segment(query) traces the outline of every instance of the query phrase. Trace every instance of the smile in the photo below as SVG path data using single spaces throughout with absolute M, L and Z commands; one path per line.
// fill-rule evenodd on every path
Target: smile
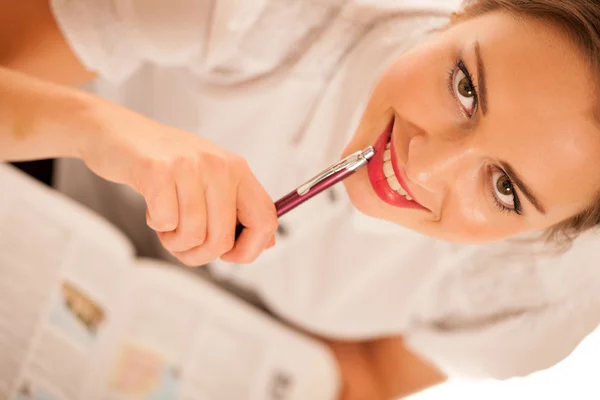
M 405 176 L 397 161 L 397 157 L 392 139 L 392 135 L 395 119 L 390 122 L 388 126 L 380 136 L 374 146 L 376 151 L 375 155 L 368 165 L 368 173 L 370 182 L 375 192 L 381 200 L 392 206 L 411 209 L 428 210 L 417 202 L 407 185 Z
M 396 175 L 393 166 L 391 152 L 391 141 L 388 141 L 383 156 L 383 172 L 387 180 L 388 185 L 394 190 L 403 196 L 408 200 L 412 200 L 412 198 L 400 183 L 399 179 Z

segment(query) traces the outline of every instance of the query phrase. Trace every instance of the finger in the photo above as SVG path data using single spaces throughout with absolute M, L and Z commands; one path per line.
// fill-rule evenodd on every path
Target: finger
M 179 215 L 177 195 L 177 191 L 174 182 L 169 174 L 164 172 L 158 172 L 160 173 L 150 174 L 145 178 L 148 182 L 140 191 L 146 202 L 147 207 L 146 218 L 148 226 L 152 229 L 158 232 L 166 232 L 171 231 L 177 228 L 179 220 Z
M 275 243 L 276 245 L 276 240 L 275 236 L 272 236 L 271 240 L 268 243 L 266 247 L 266 249 L 270 249 L 270 248 L 274 247 Z
M 233 180 L 221 177 L 217 177 L 211 180 L 206 190 L 207 228 L 207 234 L 205 242 L 201 245 L 191 250 L 176 255 L 181 261 L 188 265 L 205 265 L 226 253 L 233 247 L 235 240 L 236 212 L 236 198 L 235 189 L 236 185 Z
M 159 235 L 163 246 L 172 252 L 184 252 L 197 247 L 205 243 L 207 236 L 207 211 L 204 185 L 199 174 L 195 172 L 193 168 L 192 168 L 177 175 L 176 179 L 177 195 L 179 211 L 179 224 L 175 231 L 163 233 Z
M 237 217 L 241 223 L 245 228 L 231 251 L 220 257 L 225 261 L 241 263 L 251 263 L 257 258 L 269 243 L 274 234 L 278 224 L 276 212 L 273 201 L 252 173 L 248 170 L 244 177 L 240 182 L 237 193 Z

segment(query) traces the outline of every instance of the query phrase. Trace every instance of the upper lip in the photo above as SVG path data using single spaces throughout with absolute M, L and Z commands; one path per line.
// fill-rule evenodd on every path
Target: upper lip
M 392 158 L 392 166 L 395 174 L 399 182 L 402 187 L 414 201 L 415 197 L 413 193 L 406 183 L 405 175 L 400 171 L 394 158 Z M 416 199 L 415 202 L 417 202 Z
M 414 194 L 407 184 L 407 177 L 404 172 L 399 166 L 398 164 L 400 160 L 397 153 L 397 147 L 395 144 L 395 132 L 396 122 L 397 116 L 394 116 L 394 119 L 392 123 L 391 140 L 391 151 L 392 155 L 391 160 L 394 173 L 399 182 L 402 187 L 412 199 L 416 203 L 420 205 L 425 208 L 416 198 Z

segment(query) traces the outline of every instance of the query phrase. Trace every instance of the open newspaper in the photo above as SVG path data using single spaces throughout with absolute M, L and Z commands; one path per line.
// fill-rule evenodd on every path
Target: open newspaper
M 0 165 L 0 399 L 21 400 L 230 400 L 335 400 L 339 390 L 339 378 L 334 359 L 326 346 L 295 331 L 228 293 L 176 267 L 155 261 L 135 258 L 133 248 L 126 238 L 104 220 L 10 167 Z

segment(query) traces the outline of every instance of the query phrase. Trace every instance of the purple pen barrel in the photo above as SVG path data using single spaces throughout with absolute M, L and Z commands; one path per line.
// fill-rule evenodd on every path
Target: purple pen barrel
M 333 175 L 325 180 L 317 184 L 306 193 L 304 195 L 300 195 L 296 189 L 275 202 L 275 206 L 278 218 L 281 217 L 304 202 L 324 191 L 336 183 L 346 178 L 351 175 L 356 171 L 345 170 L 338 173 L 340 175 Z M 237 240 L 241 234 L 244 228 L 243 224 L 236 224 L 236 232 L 235 239 Z
M 297 189 L 291 192 L 276 202 L 275 205 L 277 212 L 277 216 L 280 217 L 284 215 L 304 202 L 324 191 L 341 181 L 345 179 L 356 172 L 356 170 L 342 170 L 337 173 L 316 184 L 304 194 L 300 195 Z
M 364 150 L 353 154 L 340 161 L 295 190 L 275 202 L 275 206 L 278 218 L 295 208 L 306 201 L 350 176 L 367 164 L 374 154 L 374 148 L 371 146 Z M 236 226 L 235 239 L 237 240 L 245 227 L 239 223 Z

